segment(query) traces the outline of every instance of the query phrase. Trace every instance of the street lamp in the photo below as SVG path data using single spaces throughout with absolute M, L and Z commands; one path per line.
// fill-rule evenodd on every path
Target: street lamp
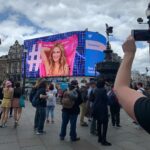
M 25 96 L 25 89 L 26 75 L 26 59 L 27 49 L 23 49 L 23 61 L 24 65 L 23 70 L 24 68 L 23 81 L 23 93 Z

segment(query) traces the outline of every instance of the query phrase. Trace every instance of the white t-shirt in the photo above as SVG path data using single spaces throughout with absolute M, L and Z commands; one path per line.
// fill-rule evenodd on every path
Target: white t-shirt
M 141 87 L 141 89 L 140 87 L 137 91 L 143 94 L 143 91 L 145 91 L 145 89 Z
M 56 90 L 51 90 L 47 92 L 47 97 L 48 95 L 47 102 L 47 106 L 55 106 L 56 104 L 56 97 L 55 96 L 57 92 Z

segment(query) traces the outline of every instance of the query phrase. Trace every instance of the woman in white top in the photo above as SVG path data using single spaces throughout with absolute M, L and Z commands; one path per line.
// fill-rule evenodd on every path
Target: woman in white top
M 49 118 L 49 114 L 51 114 L 51 123 L 54 123 L 54 111 L 56 104 L 56 96 L 55 96 L 57 92 L 54 88 L 54 85 L 51 83 L 48 90 L 47 95 L 48 96 L 47 101 L 46 117 L 46 122 L 49 123 L 50 122 Z

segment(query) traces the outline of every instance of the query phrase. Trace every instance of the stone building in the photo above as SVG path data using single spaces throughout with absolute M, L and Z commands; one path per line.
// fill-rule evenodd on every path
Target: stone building
M 150 87 L 150 76 L 149 76 L 146 74 L 140 74 L 140 72 L 139 71 L 135 71 L 135 70 L 131 72 L 132 84 L 134 85 L 139 82 L 142 82 L 144 86 L 144 87 L 149 89 Z
M 14 81 L 20 81 L 21 79 L 21 69 L 22 59 L 23 45 L 20 45 L 18 41 L 15 41 L 14 45 L 10 46 L 9 52 L 8 52 L 7 67 L 7 72 L 9 79 L 13 80 Z
M 5 56 L 1 56 L 0 59 L 0 82 L 1 82 L 7 78 L 7 61 L 8 55 L 3 55 Z
M 0 81 L 2 81 L 6 79 L 10 79 L 15 82 L 16 81 L 21 81 L 21 69 L 22 59 L 23 45 L 20 45 L 18 41 L 14 41 L 16 42 L 11 46 L 10 47 L 8 53 L 9 54 L 1 57 L 0 58 L 0 67 L 4 69 L 2 70 L 1 68 L 2 75 L 0 75 Z

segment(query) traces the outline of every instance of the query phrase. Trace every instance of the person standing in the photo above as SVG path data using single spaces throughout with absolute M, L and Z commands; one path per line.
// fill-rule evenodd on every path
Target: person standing
M 60 140 L 64 140 L 66 135 L 66 130 L 69 120 L 70 122 L 70 140 L 74 142 L 77 141 L 81 140 L 79 139 L 81 138 L 77 137 L 76 128 L 77 119 L 79 112 L 80 114 L 80 110 L 79 106 L 82 102 L 81 94 L 78 88 L 78 82 L 75 80 L 71 81 L 71 82 L 69 86 L 69 92 L 68 91 L 64 92 L 64 94 L 62 100 L 62 104 L 64 98 L 68 98 L 73 97 L 74 101 L 74 103 L 72 107 L 70 108 L 65 108 L 63 105 L 62 112 L 62 121 L 60 135 Z M 72 94 L 75 96 L 70 96 L 73 95 L 68 93 L 73 93 L 72 92 L 77 94 Z
M 95 118 L 92 116 L 92 112 L 93 106 L 95 99 L 95 94 L 94 94 L 96 87 L 96 82 L 95 81 L 91 81 L 90 83 L 90 87 L 91 89 L 89 93 L 88 99 L 90 103 L 90 109 L 91 115 L 92 121 L 91 119 L 90 133 L 94 135 L 97 135 L 97 131 L 96 122 L 97 122 Z
M 49 112 L 51 115 L 51 123 L 54 123 L 54 111 L 56 104 L 56 96 L 55 96 L 57 92 L 55 88 L 54 90 L 54 85 L 51 83 L 47 92 L 46 92 L 48 97 L 47 100 L 46 116 L 46 122 L 49 123 L 50 122 L 49 119 Z
M 0 117 L 1 119 L 2 110 L 1 105 L 3 97 L 3 83 L 0 88 Z
M 95 98 L 95 100 L 93 106 L 93 118 L 97 120 L 98 132 L 98 142 L 105 146 L 111 146 L 111 143 L 107 142 L 106 137 L 108 125 L 108 106 L 107 108 L 108 100 L 107 93 L 105 87 L 104 89 L 105 83 L 103 80 L 99 80 L 97 83 L 97 87 L 94 92 Z
M 44 125 L 46 117 L 46 101 L 47 97 L 46 92 L 47 84 L 46 80 L 42 80 L 41 82 L 40 80 L 39 87 L 38 85 L 36 93 L 37 95 L 37 101 L 36 112 L 34 122 L 34 130 L 35 130 L 37 135 L 40 135 L 46 133 L 44 130 Z
M 111 116 L 112 126 L 115 127 L 116 126 L 117 127 L 121 127 L 120 122 L 120 103 L 119 105 L 118 100 L 113 90 L 113 88 L 108 92 L 107 96 L 108 95 L 110 110 Z
M 6 81 L 5 83 L 5 87 L 3 89 L 3 98 L 1 106 L 2 108 L 2 113 L 0 123 L 0 127 L 2 128 L 6 127 L 6 123 L 8 118 L 9 110 L 11 106 L 11 102 L 13 95 L 14 89 L 12 87 L 12 83 L 10 81 Z
M 87 127 L 88 126 L 87 122 L 84 121 L 85 116 L 87 108 L 86 106 L 87 100 L 87 93 L 88 95 L 87 87 L 84 85 L 82 85 L 80 89 L 82 100 L 83 101 L 81 105 L 80 104 L 81 108 L 80 121 L 80 125 L 84 127 Z
M 22 88 L 21 90 L 20 84 L 18 81 L 15 85 L 13 97 L 12 102 L 12 107 L 14 111 L 14 127 L 16 128 L 20 119 L 22 111 L 22 106 L 21 108 L 19 102 L 22 92 Z
M 13 109 L 12 104 L 9 111 L 9 116 L 10 118 L 13 117 Z M 14 88 L 14 83 L 12 79 L 8 80 L 12 83 L 12 88 Z

